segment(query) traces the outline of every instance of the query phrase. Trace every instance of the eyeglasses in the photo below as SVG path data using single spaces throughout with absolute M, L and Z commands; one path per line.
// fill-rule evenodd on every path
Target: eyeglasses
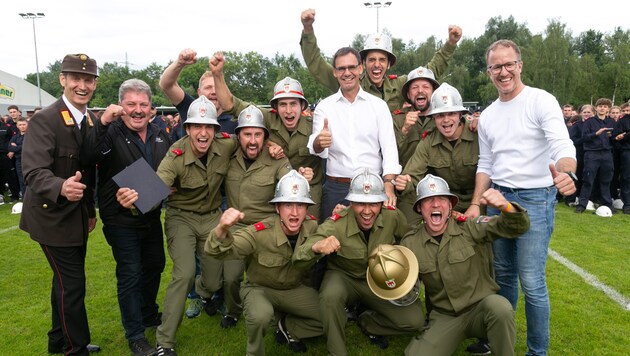
M 497 64 L 486 67 L 491 74 L 499 74 L 502 70 L 504 67 L 508 72 L 512 72 L 516 68 L 517 64 L 522 62 L 519 60 L 514 60 L 516 61 L 512 61 L 502 64 Z
M 345 73 L 346 71 L 347 70 L 351 72 L 353 72 L 359 68 L 359 65 L 352 65 L 348 66 L 336 67 L 335 70 L 340 73 Z

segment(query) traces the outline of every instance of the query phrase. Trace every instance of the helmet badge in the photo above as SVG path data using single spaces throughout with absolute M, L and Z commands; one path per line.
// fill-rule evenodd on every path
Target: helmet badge
M 203 106 L 201 107 L 200 108 L 199 113 L 201 117 L 205 117 L 207 113 L 207 111 L 205 107 Z
M 437 191 L 437 184 L 434 182 L 430 182 L 429 185 L 429 190 L 434 192 Z
M 372 185 L 371 183 L 366 181 L 363 185 L 363 191 L 365 194 L 369 194 L 370 193 L 372 189 Z
M 390 279 L 385 281 L 386 286 L 392 289 L 396 287 L 396 283 L 394 279 Z
M 287 81 L 284 85 L 284 91 L 285 93 L 289 93 L 291 89 L 290 88 L 290 83 L 288 82 Z
M 291 193 L 295 195 L 297 195 L 299 191 L 299 185 L 297 184 L 293 184 L 291 189 Z
M 249 122 L 250 121 L 252 120 L 252 115 L 248 113 L 245 116 L 245 121 Z
M 448 101 L 448 97 L 449 96 L 445 95 L 443 97 L 442 95 L 442 100 L 443 104 L 446 104 L 444 105 L 448 104 L 449 100 Z

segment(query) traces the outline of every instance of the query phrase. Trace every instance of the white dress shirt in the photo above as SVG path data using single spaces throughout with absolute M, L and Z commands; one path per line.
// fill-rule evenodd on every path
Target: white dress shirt
M 401 167 L 398 161 L 398 154 L 393 126 L 393 120 L 386 102 L 360 89 L 353 103 L 349 101 L 342 95 L 341 90 L 321 101 L 315 109 L 313 121 L 313 132 L 309 138 L 308 146 L 310 153 L 327 159 L 326 170 L 327 175 L 335 177 L 352 178 L 360 168 L 367 167 L 374 173 L 383 175 L 392 174 L 400 174 Z M 319 153 L 315 152 L 313 146 L 314 141 L 324 126 L 324 118 L 328 118 L 328 127 L 332 135 L 332 146 Z

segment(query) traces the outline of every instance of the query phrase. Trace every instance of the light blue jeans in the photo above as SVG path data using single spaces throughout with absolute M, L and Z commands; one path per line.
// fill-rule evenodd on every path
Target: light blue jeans
M 516 240 L 502 238 L 497 240 L 493 244 L 496 281 L 500 288 L 499 294 L 505 297 L 512 305 L 516 311 L 518 296 L 518 284 L 519 278 L 525 299 L 525 310 L 527 322 L 527 341 L 528 351 L 525 355 L 547 355 L 549 339 L 550 302 L 546 282 L 546 263 L 550 239 L 553 232 L 557 189 L 553 186 L 544 188 L 530 189 L 514 189 L 493 185 L 493 188 L 500 190 L 507 200 L 518 203 L 528 211 L 531 223 L 530 229 Z M 488 208 L 488 215 L 499 215 L 499 210 Z

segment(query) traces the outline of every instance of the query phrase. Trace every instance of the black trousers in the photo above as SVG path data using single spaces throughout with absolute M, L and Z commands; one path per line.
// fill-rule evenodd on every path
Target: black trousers
M 5 187 L 5 183 L 8 183 L 11 196 L 11 200 L 16 201 L 19 199 L 19 195 L 20 189 L 19 185 L 16 171 L 14 165 L 14 160 L 10 159 L 6 156 L 6 152 L 2 152 L 4 153 L 0 153 L 0 194 L 4 193 L 6 189 Z
M 85 273 L 85 267 L 86 245 L 73 247 L 56 247 L 40 244 L 53 272 L 51 296 L 52 318 L 52 327 L 48 333 L 48 343 L 49 349 L 57 349 L 61 346 L 65 355 L 88 355 L 87 346 L 90 341 L 90 334 L 84 301 L 86 288 Z

